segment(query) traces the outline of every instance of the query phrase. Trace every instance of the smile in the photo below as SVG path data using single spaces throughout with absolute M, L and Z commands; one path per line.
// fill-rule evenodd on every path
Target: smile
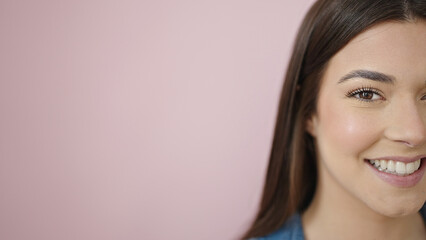
M 369 163 L 377 169 L 382 172 L 384 172 L 395 175 L 402 176 L 406 176 L 412 174 L 417 171 L 420 167 L 421 163 L 421 159 L 419 159 L 413 162 L 407 163 L 401 162 L 399 161 L 387 160 L 381 159 L 383 160 L 369 160 Z
M 385 157 L 373 159 L 365 159 L 365 164 L 371 169 L 373 174 L 374 174 L 384 181 L 396 187 L 407 188 L 416 186 L 423 178 L 426 171 L 426 165 L 425 163 L 426 155 L 422 155 L 412 158 L 395 156 L 389 157 Z

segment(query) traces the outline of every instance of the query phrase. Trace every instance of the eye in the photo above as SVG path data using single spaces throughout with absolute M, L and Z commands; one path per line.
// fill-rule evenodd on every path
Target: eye
M 370 101 L 384 100 L 384 98 L 378 90 L 372 88 L 368 88 L 364 87 L 362 88 L 356 89 L 348 92 L 346 96 L 351 98 L 355 98 L 361 101 L 372 102 Z

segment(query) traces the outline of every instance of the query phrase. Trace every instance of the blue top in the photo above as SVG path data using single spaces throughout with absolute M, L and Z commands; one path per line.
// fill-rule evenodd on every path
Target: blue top
M 249 239 L 252 240 L 303 240 L 305 239 L 300 215 L 299 214 L 295 214 L 289 219 L 287 221 L 281 228 L 274 232 L 268 235 L 263 237 Z M 421 210 L 420 211 L 420 212 L 422 216 L 426 223 L 426 203 Z

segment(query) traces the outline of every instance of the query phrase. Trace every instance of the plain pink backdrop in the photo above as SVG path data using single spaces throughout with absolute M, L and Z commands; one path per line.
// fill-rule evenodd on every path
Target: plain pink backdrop
M 0 0 L 0 240 L 87 240 L 91 239 L 114 240 L 159 240 L 168 239 L 181 240 L 194 239 L 201 240 L 234 239 L 246 229 L 256 210 L 259 201 L 271 143 L 279 93 L 296 31 L 313 0 L 294 1 L 214 0 L 209 1 L 185 0 L 122 0 L 118 1 L 84 0 L 63 1 L 45 0 L 30 1 Z

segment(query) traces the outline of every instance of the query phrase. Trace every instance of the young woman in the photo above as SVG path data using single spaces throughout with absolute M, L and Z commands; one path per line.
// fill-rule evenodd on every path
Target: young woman
M 426 62 L 426 0 L 319 0 L 312 7 L 305 18 L 297 37 L 282 91 L 273 144 L 260 209 L 252 225 L 242 239 L 291 239 L 295 240 L 338 239 L 426 239 L 425 215 L 426 187 Z

